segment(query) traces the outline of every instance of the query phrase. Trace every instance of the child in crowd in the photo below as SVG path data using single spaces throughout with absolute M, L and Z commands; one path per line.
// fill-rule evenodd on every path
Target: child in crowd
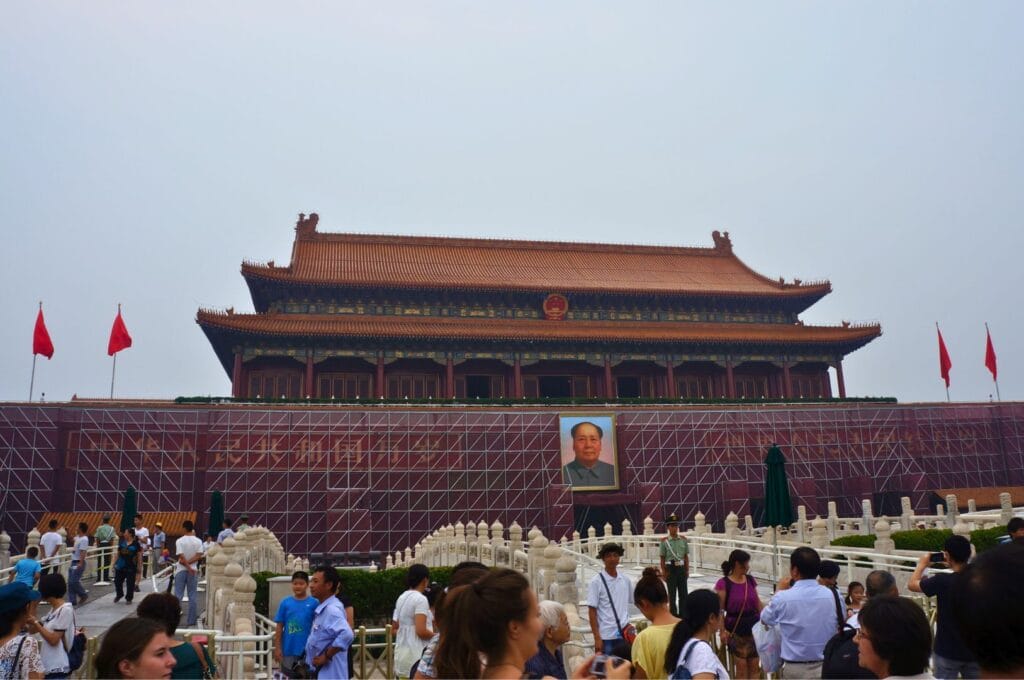
M 292 669 L 297 662 L 303 659 L 307 640 L 310 634 L 315 611 L 320 602 L 308 594 L 309 577 L 306 572 L 298 571 L 293 574 L 291 583 L 293 595 L 285 598 L 280 604 L 275 617 L 276 627 L 274 646 L 274 656 L 284 674 L 291 678 Z
M 848 586 L 845 601 L 847 608 L 847 616 L 848 618 L 860 610 L 866 598 L 865 587 L 860 582 L 852 581 Z
M 41 564 L 37 559 L 39 552 L 38 547 L 32 546 L 27 549 L 26 556 L 18 561 L 10 573 L 8 581 L 12 581 L 22 583 L 30 588 L 35 588 L 36 584 L 39 580 L 41 572 Z

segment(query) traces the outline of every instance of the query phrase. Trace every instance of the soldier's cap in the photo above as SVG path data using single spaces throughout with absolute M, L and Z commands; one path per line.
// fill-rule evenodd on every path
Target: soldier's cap
M 665 522 L 666 525 L 677 525 L 681 522 L 679 516 L 675 513 L 671 513 L 666 517 Z
M 598 554 L 598 558 L 601 559 L 608 554 L 613 552 L 617 553 L 620 557 L 624 555 L 624 549 L 618 543 L 612 542 L 603 544 Z

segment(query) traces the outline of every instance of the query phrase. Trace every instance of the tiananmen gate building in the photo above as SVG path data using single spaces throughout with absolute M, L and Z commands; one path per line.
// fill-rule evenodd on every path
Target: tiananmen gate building
M 798 315 L 831 291 L 830 283 L 775 280 L 758 274 L 735 255 L 728 234 L 713 233 L 714 247 L 705 248 L 368 235 L 317 232 L 318 215 L 300 216 L 289 265 L 242 263 L 242 273 L 252 294 L 255 314 L 200 310 L 197 319 L 231 378 L 235 398 L 338 399 L 658 398 L 707 399 L 830 398 L 833 394 L 828 368 L 835 368 L 838 396 L 845 397 L 842 358 L 881 335 L 879 325 L 806 326 Z

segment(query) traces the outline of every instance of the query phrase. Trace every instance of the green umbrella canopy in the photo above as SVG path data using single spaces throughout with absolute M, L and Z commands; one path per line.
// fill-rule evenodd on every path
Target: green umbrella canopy
M 224 504 L 223 497 L 220 491 L 212 491 L 209 513 L 209 523 L 208 532 L 212 536 L 216 537 L 217 533 L 221 530 L 224 519 Z
M 120 527 L 121 532 L 129 528 L 133 528 L 134 524 L 134 518 L 137 513 L 137 491 L 131 486 L 125 491 L 123 499 L 121 520 Z
M 765 526 L 788 526 L 793 523 L 794 517 L 785 466 L 785 458 L 780 448 L 774 444 L 769 448 L 765 461 L 766 468 L 765 489 Z

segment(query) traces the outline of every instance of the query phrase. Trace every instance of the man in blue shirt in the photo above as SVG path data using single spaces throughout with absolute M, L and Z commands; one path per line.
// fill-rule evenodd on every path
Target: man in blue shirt
M 530 677 L 549 677 L 565 680 L 567 676 L 561 649 L 562 645 L 570 639 L 570 628 L 564 608 L 560 603 L 548 599 L 539 603 L 540 616 L 544 624 L 544 632 L 538 643 L 538 652 L 526 662 L 525 669 Z
M 280 604 L 275 617 L 276 627 L 274 650 L 275 659 L 280 665 L 282 672 L 289 676 L 295 663 L 304 657 L 306 644 L 311 630 L 315 610 L 319 602 L 307 593 L 309 582 L 308 574 L 303 571 L 298 571 L 293 574 L 291 583 L 294 596 L 286 597 Z
M 319 603 L 316 607 L 310 635 L 306 644 L 305 653 L 306 663 L 317 671 L 317 677 L 324 680 L 348 680 L 347 651 L 354 639 L 354 634 L 346 618 L 344 606 L 336 596 L 340 583 L 340 577 L 336 569 L 330 566 L 322 566 L 315 570 L 310 581 L 310 592 Z
M 845 607 L 833 590 L 816 582 L 821 562 L 819 554 L 810 547 L 800 547 L 793 551 L 790 558 L 791 568 L 790 577 L 780 582 L 778 591 L 761 614 L 760 622 L 769 626 L 779 626 L 782 640 L 781 649 L 786 679 L 820 678 L 824 648 L 829 639 L 837 633 L 845 618 Z
M 28 548 L 26 552 L 26 556 L 21 559 L 15 564 L 13 569 L 10 573 L 9 582 L 13 581 L 25 584 L 30 588 L 34 588 L 40 577 L 41 569 L 41 563 L 35 559 L 38 555 L 38 548 L 33 546 Z

